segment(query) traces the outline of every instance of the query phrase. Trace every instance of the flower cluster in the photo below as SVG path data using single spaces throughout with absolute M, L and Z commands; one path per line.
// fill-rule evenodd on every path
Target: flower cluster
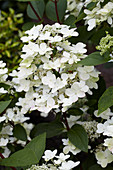
M 100 45 L 96 47 L 97 49 L 101 51 L 100 53 L 102 56 L 105 52 L 109 52 L 110 54 L 110 58 L 109 62 L 113 62 L 113 54 L 112 50 L 113 44 L 113 35 L 112 37 L 109 33 L 108 35 L 108 32 L 106 32 L 107 35 L 100 40 Z
M 83 66 L 77 63 L 88 55 L 83 54 L 87 51 L 85 47 L 86 45 L 80 42 L 75 45 L 70 43 L 67 39 L 72 36 L 78 36 L 78 32 L 77 34 L 76 29 L 77 28 L 71 29 L 66 25 L 61 25 L 57 23 L 51 26 L 47 24 L 44 28 L 43 25 L 34 26 L 31 30 L 25 32 L 29 35 L 21 38 L 23 42 L 26 42 L 22 50 L 23 54 L 21 56 L 22 60 L 18 69 L 18 71 L 14 71 L 10 74 L 13 78 L 14 86 L 17 92 L 25 91 L 25 98 L 20 98 L 16 105 L 21 106 L 23 113 L 27 113 L 28 110 L 39 110 L 43 116 L 47 116 L 49 112 L 53 109 L 60 108 L 58 107 L 62 106 L 62 111 L 66 111 L 68 107 L 69 107 L 80 98 L 84 98 L 86 95 L 86 93 L 92 94 L 90 89 L 98 87 L 96 82 L 99 80 L 99 72 L 95 70 L 94 66 Z
M 66 12 L 68 13 L 69 11 L 70 14 L 75 16 L 76 17 L 77 17 L 84 4 L 84 1 L 82 0 L 67 0 L 67 11 Z M 69 15 L 67 13 L 66 17 Z
M 102 134 L 106 137 L 104 140 L 104 144 L 102 145 L 106 147 L 105 148 L 103 151 L 101 148 L 99 152 L 98 150 L 95 154 L 96 158 L 98 161 L 97 163 L 101 165 L 103 168 L 107 166 L 107 164 L 112 162 L 113 160 L 113 154 L 112 156 L 113 150 L 113 114 L 110 110 L 109 108 L 101 114 L 99 115 L 104 119 L 108 119 L 103 123 L 98 123 L 97 128 L 97 133 Z M 96 112 L 95 110 L 95 116 L 96 116 L 99 117 L 99 116 L 97 116 L 97 110 Z
M 7 148 L 7 144 L 10 143 L 8 144 L 13 144 L 14 142 L 18 144 L 22 144 L 20 145 L 24 146 L 26 145 L 26 141 L 19 140 L 15 137 L 13 135 L 13 126 L 17 125 L 15 124 L 21 124 L 26 130 L 27 134 L 27 138 L 30 142 L 31 138 L 29 136 L 30 132 L 33 127 L 33 124 L 31 123 L 27 123 L 24 121 L 29 120 L 29 117 L 25 117 L 20 111 L 18 107 L 13 107 L 15 108 L 10 108 L 6 110 L 6 114 L 5 112 L 4 115 L 0 117 L 0 123 L 3 123 L 3 126 L 0 133 L 0 147 L 4 149 L 3 157 L 4 155 L 4 157 L 8 157 L 11 151 Z
M 86 15 L 85 19 L 84 17 L 85 23 L 86 26 L 88 23 L 88 28 L 87 30 L 89 31 L 96 27 L 96 26 L 101 24 L 102 22 L 107 21 L 107 23 L 111 26 L 113 26 L 113 20 L 112 22 L 113 14 L 113 2 L 111 1 L 110 1 L 103 5 L 104 0 L 87 0 L 83 2 L 82 0 L 81 1 L 75 0 L 77 1 L 72 0 L 68 0 L 67 4 L 67 8 L 70 13 L 75 16 L 78 16 L 79 13 L 82 8 L 83 7 L 87 9 L 84 9 L 84 12 Z M 91 3 L 94 3 L 93 9 L 91 5 L 91 8 L 88 7 L 89 4 L 89 7 Z
M 95 131 L 97 131 L 97 127 L 98 121 L 97 123 L 94 119 L 93 121 L 87 121 L 81 122 L 81 123 L 86 131 L 88 135 L 88 137 L 91 141 L 95 141 L 95 139 L 98 139 L 100 135 L 101 134 L 99 134 Z
M 107 4 L 106 3 L 103 7 L 101 3 L 102 2 L 104 1 L 100 1 L 98 2 L 97 2 L 94 8 L 90 10 L 91 9 L 85 9 L 84 12 L 86 15 L 85 19 L 84 17 L 85 21 L 85 24 L 88 24 L 88 31 L 89 31 L 96 27 L 96 25 L 100 25 L 102 22 L 107 21 L 107 23 L 111 25 L 112 27 L 113 23 L 112 19 L 113 17 L 113 2 L 111 1 L 110 0 Z
M 56 156 L 57 152 L 57 150 L 52 151 L 50 150 L 46 150 L 44 154 L 45 155 L 41 157 L 46 161 L 46 164 L 44 164 L 40 166 L 41 165 L 34 165 L 30 168 L 26 170 L 44 170 L 42 169 L 47 170 L 51 170 L 49 169 L 54 170 L 70 170 L 78 165 L 79 165 L 80 162 L 79 161 L 75 162 L 74 162 L 70 160 L 66 161 L 70 156 L 71 155 L 65 155 L 64 153 L 60 153 L 59 156 Z M 53 163 L 48 163 L 50 161 Z

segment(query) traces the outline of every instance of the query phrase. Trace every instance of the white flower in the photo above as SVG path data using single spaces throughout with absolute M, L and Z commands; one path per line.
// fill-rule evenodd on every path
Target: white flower
M 19 81 L 19 86 L 15 86 L 17 92 L 25 91 L 25 92 L 29 91 L 31 84 L 31 82 L 32 81 L 23 79 Z M 13 80 L 14 80 L 14 79 L 13 78 Z
M 107 165 L 107 164 L 112 162 L 113 160 L 113 156 L 107 148 L 105 151 L 100 151 L 96 153 L 95 154 L 97 161 L 97 163 L 101 165 L 103 167 L 101 168 L 105 168 Z
M 6 118 L 7 117 L 4 116 L 0 117 L 0 123 L 4 121 Z
M 97 126 L 97 133 L 103 133 L 103 135 L 105 135 L 113 137 L 113 116 L 110 120 L 109 118 L 106 122 L 103 123 L 105 124 L 99 123 Z
M 88 31 L 92 30 L 95 26 L 96 28 L 96 19 L 90 19 L 88 22 Z
M 0 87 L 0 92 L 1 94 L 4 93 L 2 94 L 9 92 L 2 87 L 1 89 Z
M 75 28 L 70 29 L 67 27 L 65 27 L 61 29 L 60 32 L 61 33 L 63 34 L 63 37 L 74 36 L 78 36 L 78 32 L 74 31 L 77 29 Z
M 75 162 L 74 162 L 70 160 L 70 161 L 67 162 L 63 162 L 61 166 L 58 168 L 61 170 L 70 170 L 75 167 L 79 165 L 81 163 L 79 161 Z
M 35 26 L 29 30 L 25 32 L 25 33 L 29 35 L 28 37 L 26 36 L 25 36 L 20 39 L 24 42 L 26 42 L 33 39 L 34 40 L 38 37 L 41 29 L 42 29 L 43 25 L 41 24 L 42 25 Z
M 8 158 L 10 153 L 12 152 L 6 147 L 5 146 L 4 152 L 1 154 L 6 158 Z
M 52 50 L 52 48 L 48 47 L 47 47 L 46 43 L 41 43 L 39 47 L 38 51 L 40 55 L 43 55 L 47 52 Z
M 0 62 L 0 67 L 3 68 L 6 66 L 6 63 L 3 63 L 2 59 Z
M 110 109 L 109 107 L 108 109 L 103 112 L 99 115 L 98 114 L 98 110 L 94 111 L 94 115 L 97 117 L 100 117 L 104 119 L 107 119 L 111 116 L 113 116 L 113 114 Z
M 59 156 L 55 156 L 57 159 L 58 157 L 58 160 L 54 160 L 55 164 L 60 164 L 70 157 L 70 155 L 64 155 L 64 153 L 60 153 L 60 155 Z
M 8 126 L 3 127 L 1 132 L 2 136 L 3 134 L 6 135 L 6 134 L 9 135 L 13 135 L 13 131 L 12 133 L 13 129 L 11 126 L 7 125 Z
M 56 76 L 49 71 L 47 72 L 47 76 L 42 77 L 42 83 L 49 86 L 51 88 L 53 88 L 55 85 L 56 80 Z
M 85 86 L 85 82 L 83 81 L 79 81 L 81 82 L 74 82 L 72 86 L 71 87 L 71 88 L 66 89 L 65 93 L 66 95 L 71 97 L 75 95 L 78 97 L 83 98 L 81 97 L 85 97 L 85 91 L 86 93 L 89 89 L 89 88 L 86 84 Z
M 57 150 L 51 151 L 52 150 L 47 150 L 43 153 L 46 155 L 42 156 L 42 157 L 46 162 L 54 158 L 57 152 Z
M 50 40 L 51 39 L 50 34 L 52 33 L 47 31 L 44 33 L 39 34 L 39 40 Z
M 56 42 L 60 42 L 62 39 L 62 37 L 57 35 L 53 37 L 51 37 L 49 42 L 51 43 Z
M 111 151 L 113 155 L 113 138 L 108 138 L 104 140 L 104 146 L 107 146 L 110 152 Z
M 15 70 L 9 75 L 13 77 L 12 81 L 12 85 L 18 92 L 25 91 L 25 97 L 19 99 L 19 101 L 15 104 L 21 107 L 21 113 L 26 113 L 29 111 L 36 110 L 40 111 L 42 116 L 47 116 L 50 111 L 55 108 L 62 106 L 62 111 L 66 111 L 70 106 L 80 98 L 86 97 L 86 93 L 91 93 L 91 88 L 97 88 L 98 74 L 96 70 L 88 71 L 91 70 L 90 66 L 84 67 L 84 74 L 82 77 L 82 72 L 76 69 L 81 66 L 76 63 L 87 56 L 83 54 L 86 53 L 86 45 L 79 41 L 77 44 L 72 44 L 66 39 L 72 36 L 77 36 L 76 28 L 71 28 L 69 26 L 56 23 L 52 25 L 38 26 L 34 27 L 26 32 L 30 38 L 27 44 L 23 46 L 22 50 L 23 54 L 21 56 L 22 60 L 16 72 Z M 32 88 L 32 95 L 28 95 L 30 92 Z
M 8 139 L 2 138 L 0 138 L 0 146 L 6 146 L 8 143 Z
M 61 63 L 63 63 L 67 62 L 70 58 L 70 53 L 65 51 L 63 53 L 63 57 L 61 59 Z
M 77 43 L 76 45 L 72 45 L 71 50 L 73 53 L 79 53 L 80 54 L 88 52 L 87 51 L 87 49 L 85 49 L 86 45 L 81 42 Z
M 67 120 L 70 128 L 74 125 L 81 116 L 76 116 L 70 115 L 69 119 L 68 117 Z
M 69 140 L 70 139 L 62 139 L 63 143 L 63 145 L 65 145 L 64 149 L 63 147 L 63 151 L 66 155 L 67 154 L 70 152 L 74 155 L 75 155 L 80 152 L 81 152 L 81 150 L 75 147 Z

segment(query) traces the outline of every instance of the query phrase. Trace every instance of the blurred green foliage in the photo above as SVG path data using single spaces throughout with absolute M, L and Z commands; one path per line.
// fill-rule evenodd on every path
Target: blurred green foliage
M 27 4 L 23 2 L 24 3 L 18 2 L 15 0 L 0 0 L 0 9 L 4 11 L 8 12 L 9 8 L 13 8 L 16 12 L 16 13 L 20 13 L 21 12 L 25 14 L 26 13 L 25 9 L 26 9 Z
M 23 23 L 23 14 L 15 14 L 15 11 L 11 8 L 9 8 L 9 12 L 7 13 L 3 11 L 1 11 L 0 18 L 0 60 L 4 60 L 2 61 L 7 62 L 7 66 L 10 72 L 18 67 L 18 63 L 20 62 L 20 57 L 19 59 L 21 49 L 23 45 L 20 39 L 20 38 L 23 34 L 23 32 L 20 28 L 22 27 Z

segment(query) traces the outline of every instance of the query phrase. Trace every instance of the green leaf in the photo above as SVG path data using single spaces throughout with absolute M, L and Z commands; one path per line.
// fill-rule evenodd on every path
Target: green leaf
M 88 153 L 85 158 L 85 160 L 83 160 L 82 164 L 81 162 L 81 165 L 83 169 L 81 170 L 89 170 L 90 167 L 96 163 L 95 157 L 94 153 Z
M 46 14 L 49 19 L 53 21 L 58 21 L 57 18 L 57 14 L 58 11 L 58 16 L 60 21 L 62 21 L 63 17 L 64 17 L 67 6 L 67 1 L 65 0 L 61 0 L 57 1 L 57 12 L 56 12 L 55 4 L 55 0 L 51 1 L 48 1 L 47 5 L 46 6 Z
M 22 28 L 25 32 L 26 31 L 30 29 L 35 25 L 36 27 L 37 23 L 35 22 L 29 22 L 25 23 L 22 27 Z
M 37 1 L 32 1 L 31 4 L 38 15 L 41 19 L 43 16 L 44 11 L 45 9 L 45 5 L 44 0 L 39 0 Z M 30 18 L 38 20 L 37 16 L 36 15 L 30 5 L 30 4 L 28 4 L 27 9 L 27 14 Z
M 0 88 L 2 88 L 2 87 L 6 90 L 7 90 L 11 87 L 9 85 L 2 83 L 0 83 Z
M 62 123 L 61 122 L 53 121 L 54 122 L 45 123 L 41 123 L 35 126 L 32 130 L 30 135 L 32 139 L 33 138 L 36 137 L 36 136 L 45 132 L 46 132 L 47 136 L 47 138 L 48 138 L 59 135 L 60 134 L 61 134 L 64 129 L 64 127 Z
M 104 26 L 104 22 L 102 26 L 101 27 L 103 28 L 97 29 L 95 30 L 93 35 L 92 36 L 90 40 L 91 40 L 93 44 L 98 45 L 100 41 L 101 38 L 106 36 L 106 31 L 108 31 L 110 35 L 113 35 L 113 28 L 112 27 L 108 27 Z
M 80 13 L 75 21 L 75 23 L 76 23 L 82 20 L 86 15 L 84 12 L 80 12 Z
M 11 102 L 11 100 L 7 100 L 9 101 L 1 101 L 0 104 L 0 113 L 2 113 L 8 106 Z
M 25 128 L 19 124 L 18 124 L 14 126 L 13 133 L 14 137 L 15 137 L 20 140 L 25 141 L 27 141 L 27 134 Z
M 75 27 L 75 20 L 76 20 L 75 16 L 71 15 L 69 15 L 69 16 L 64 22 L 64 24 L 69 25 L 73 27 Z
M 88 56 L 79 62 L 78 63 L 78 64 L 82 64 L 88 66 L 93 66 L 105 63 L 109 61 L 109 54 L 107 53 L 103 56 L 100 55 L 100 52 L 95 52 L 88 55 Z
M 67 134 L 69 139 L 71 143 L 81 150 L 85 152 L 88 152 L 88 139 L 87 134 L 85 130 L 81 125 L 77 124 L 76 124 L 73 126 L 72 127 L 68 132 Z
M 105 110 L 113 105 L 113 86 L 111 87 L 109 87 L 103 94 L 100 98 L 98 104 L 98 114 L 99 114 L 105 111 Z
M 10 158 L 3 159 L 1 160 L 0 165 L 11 166 L 18 167 L 25 166 L 29 166 L 33 164 L 37 164 L 42 156 L 45 149 L 46 134 L 44 134 L 46 133 L 42 134 L 33 139 L 29 144 L 25 146 L 25 148 L 21 150 L 16 152 L 9 157 Z
M 68 114 L 71 115 L 78 116 L 83 114 L 83 111 L 78 108 L 72 108 L 68 109 Z

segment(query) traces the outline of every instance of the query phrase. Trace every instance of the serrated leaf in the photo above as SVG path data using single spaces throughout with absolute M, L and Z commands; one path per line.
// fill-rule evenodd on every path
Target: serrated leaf
M 80 64 L 88 66 L 93 66 L 105 63 L 109 61 L 109 54 L 107 53 L 103 56 L 100 55 L 100 52 L 95 52 L 88 55 L 88 56 L 79 62 L 77 63 Z
M 72 127 L 68 132 L 67 134 L 69 139 L 71 143 L 81 150 L 85 152 L 88 152 L 88 139 L 87 134 L 85 130 L 81 125 L 77 124 L 76 124 L 73 126 Z
M 18 167 L 25 166 L 29 166 L 33 164 L 37 164 L 42 156 L 45 149 L 46 134 L 44 134 L 46 133 L 42 134 L 33 139 L 29 144 L 25 146 L 25 148 L 21 150 L 16 152 L 13 154 L 8 158 L 1 160 L 0 165 L 11 166 Z
M 57 12 L 56 12 L 55 4 L 55 0 L 51 1 L 48 1 L 47 5 L 46 6 L 46 14 L 49 19 L 53 21 L 57 21 L 58 22 L 57 18 L 57 14 L 58 11 L 58 16 L 60 21 L 62 21 L 63 17 L 64 17 L 67 6 L 67 1 L 65 0 L 61 0 L 57 1 Z
M 105 110 L 113 105 L 113 86 L 111 87 L 109 87 L 103 94 L 100 98 L 98 104 L 98 114 L 100 114 L 105 111 Z
M 9 101 L 1 101 L 0 104 L 0 113 L 2 113 L 8 106 L 11 102 L 11 100 L 7 100 Z
M 25 128 L 19 124 L 17 124 L 14 126 L 13 133 L 14 137 L 15 137 L 20 140 L 25 141 L 27 141 L 27 134 Z
M 60 122 L 55 121 L 53 122 L 45 123 L 41 123 L 35 126 L 32 130 L 30 135 L 31 137 L 32 138 L 36 136 L 45 132 L 46 132 L 47 138 L 48 138 L 61 134 L 64 129 L 64 127 L 62 123 Z
M 45 7 L 45 5 L 44 0 L 39 0 L 37 1 L 32 1 L 31 4 L 38 15 L 41 19 L 43 16 L 44 11 Z M 27 14 L 30 18 L 38 20 L 36 19 L 38 19 L 36 15 L 30 5 L 30 4 L 28 4 L 27 9 Z
M 69 110 L 67 111 L 69 115 L 79 116 L 83 114 L 83 111 L 78 108 L 69 108 L 71 109 L 67 109 Z

